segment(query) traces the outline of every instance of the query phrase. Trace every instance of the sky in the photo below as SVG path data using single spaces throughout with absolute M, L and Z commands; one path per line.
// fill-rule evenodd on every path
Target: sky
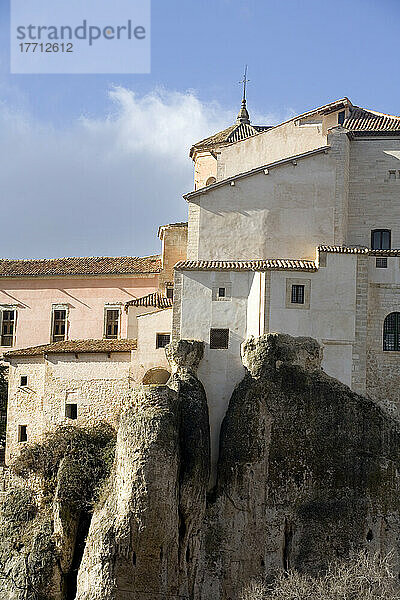
M 240 107 L 243 66 L 248 63 L 248 107 L 253 124 L 273 124 L 346 95 L 354 104 L 387 113 L 400 115 L 400 89 L 398 78 L 400 0 L 258 0 L 152 0 L 152 66 L 150 75 L 10 75 L 9 62 L 9 0 L 0 0 L 0 189 L 2 224 L 0 255 L 4 258 L 29 258 L 71 256 L 142 256 L 159 252 L 158 225 L 187 219 L 187 205 L 181 196 L 193 188 L 193 165 L 188 155 L 191 144 L 233 123 Z

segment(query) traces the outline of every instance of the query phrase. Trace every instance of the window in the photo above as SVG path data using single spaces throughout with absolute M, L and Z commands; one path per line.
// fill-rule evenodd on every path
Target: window
M 206 182 L 206 186 L 212 185 L 216 183 L 216 178 L 212 176 L 208 178 Z
M 21 376 L 20 379 L 20 386 L 23 387 L 27 386 L 28 382 L 28 377 L 26 376 Z
M 296 284 L 292 285 L 291 292 L 291 303 L 300 304 L 304 304 L 304 298 L 305 296 L 304 292 L 305 286 Z
M 396 178 L 396 170 L 389 170 L 388 175 L 389 180 L 395 180 Z
M 225 298 L 226 294 L 226 288 L 224 287 L 219 287 L 218 290 L 218 297 L 221 298 Z
M 66 339 L 67 309 L 53 309 L 52 339 L 52 342 L 63 341 Z
M 165 348 L 170 342 L 170 334 L 168 333 L 157 333 L 156 336 L 156 349 L 163 348 Z
M 345 111 L 340 111 L 338 114 L 338 124 L 342 126 L 345 120 Z
M 67 418 L 76 420 L 77 418 L 77 404 L 73 403 L 68 403 L 70 404 L 66 404 L 65 411 L 65 415 Z
M 27 440 L 27 425 L 19 425 L 18 428 L 18 442 L 26 442 Z
M 166 297 L 169 299 L 173 299 L 173 287 L 171 286 L 166 288 Z
M 229 346 L 229 329 L 221 329 L 212 328 L 210 331 L 210 349 L 227 349 Z
M 387 268 L 387 258 L 377 257 L 376 260 L 376 268 Z
M 120 309 L 105 309 L 105 339 L 118 339 L 119 331 Z
M 372 230 L 371 235 L 371 249 L 382 249 L 387 250 L 391 248 L 391 231 L 387 229 L 375 229 L 377 230 Z
M 383 351 L 400 351 L 400 312 L 393 312 L 386 317 L 384 322 L 383 333 Z
M 3 310 L 2 313 L 1 336 L 1 345 L 9 347 L 13 345 L 15 325 L 15 310 Z

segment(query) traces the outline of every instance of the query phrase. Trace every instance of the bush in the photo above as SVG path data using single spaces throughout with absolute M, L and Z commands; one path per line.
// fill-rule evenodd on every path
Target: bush
M 36 516 L 37 508 L 32 491 L 27 488 L 18 487 L 14 487 L 7 492 L 0 508 L 0 514 L 2 518 L 2 522 L 17 523 L 25 523 L 31 521 Z
M 43 442 L 27 446 L 23 448 L 20 455 L 11 466 L 15 474 L 26 479 L 33 474 L 40 476 L 45 481 L 45 491 L 52 498 L 57 487 L 58 498 L 74 509 L 88 508 L 96 500 L 100 486 L 110 471 L 114 455 L 116 435 L 112 427 L 105 423 L 89 429 L 72 426 L 60 427 L 54 431 L 47 434 Z
M 400 600 L 400 588 L 398 579 L 393 571 L 391 555 L 381 558 L 379 554 L 369 555 L 365 552 L 361 552 L 347 560 L 331 564 L 324 575 L 314 577 L 293 571 L 279 574 L 272 585 L 256 582 L 251 585 L 242 596 L 242 600 L 382 600 Z

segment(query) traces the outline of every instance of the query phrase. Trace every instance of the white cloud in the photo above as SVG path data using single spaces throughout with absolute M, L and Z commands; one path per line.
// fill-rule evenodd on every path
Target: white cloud
M 103 119 L 80 118 L 69 130 L 58 131 L 50 125 L 36 122 L 28 114 L 13 112 L 6 104 L 0 104 L 1 151 L 0 172 L 3 218 L 0 254 L 4 257 L 24 257 L 86 255 L 141 255 L 159 251 L 155 235 L 159 224 L 186 219 L 186 206 L 181 195 L 192 188 L 193 166 L 187 154 L 192 143 L 229 125 L 233 119 L 232 113 L 215 104 L 203 104 L 193 92 L 182 93 L 159 90 L 140 98 L 126 88 L 116 87 L 110 91 L 112 113 Z

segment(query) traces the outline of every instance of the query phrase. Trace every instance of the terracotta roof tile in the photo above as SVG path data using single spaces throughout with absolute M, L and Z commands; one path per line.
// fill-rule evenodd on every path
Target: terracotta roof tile
M 192 156 L 196 150 L 210 150 L 224 144 L 228 144 L 243 140 L 255 135 L 270 128 L 270 126 L 258 126 L 245 123 L 236 124 L 236 122 L 235 124 L 217 133 L 194 144 L 191 149 L 190 156 Z
M 140 307 L 138 306 L 149 307 L 154 307 L 163 309 L 165 308 L 169 308 L 173 306 L 173 301 L 171 298 L 167 298 L 166 296 L 159 292 L 154 292 L 145 296 L 128 301 L 125 305 L 125 310 L 130 306 Z
M 317 269 L 315 261 L 305 260 L 283 259 L 269 259 L 267 260 L 235 261 L 198 261 L 190 260 L 178 262 L 175 266 L 175 270 L 204 271 L 214 271 L 218 270 L 233 271 L 255 271 L 278 270 L 289 270 L 316 271 Z
M 368 254 L 368 248 L 362 247 L 354 247 L 340 246 L 320 245 L 317 249 L 321 252 L 327 252 L 353 254 Z
M 400 117 L 367 110 L 359 107 L 355 106 L 351 108 L 349 116 L 344 122 L 343 126 L 351 131 L 358 132 L 396 132 L 400 133 Z
M 157 255 L 145 257 L 82 257 L 47 259 L 34 259 L 24 260 L 0 259 L 0 277 L 33 277 L 48 276 L 71 275 L 100 275 L 145 274 L 159 273 L 161 270 L 161 257 Z
M 379 250 L 375 249 L 370 249 L 366 247 L 358 247 L 336 246 L 330 246 L 322 245 L 317 248 L 321 252 L 341 253 L 362 254 L 373 256 L 400 256 L 400 249 Z
M 4 359 L 21 356 L 33 356 L 45 354 L 84 353 L 100 353 L 123 352 L 129 352 L 137 348 L 137 341 L 129 339 L 117 340 L 102 339 L 100 340 L 88 339 L 86 340 L 74 340 L 62 341 L 49 344 L 9 351 L 4 354 Z

